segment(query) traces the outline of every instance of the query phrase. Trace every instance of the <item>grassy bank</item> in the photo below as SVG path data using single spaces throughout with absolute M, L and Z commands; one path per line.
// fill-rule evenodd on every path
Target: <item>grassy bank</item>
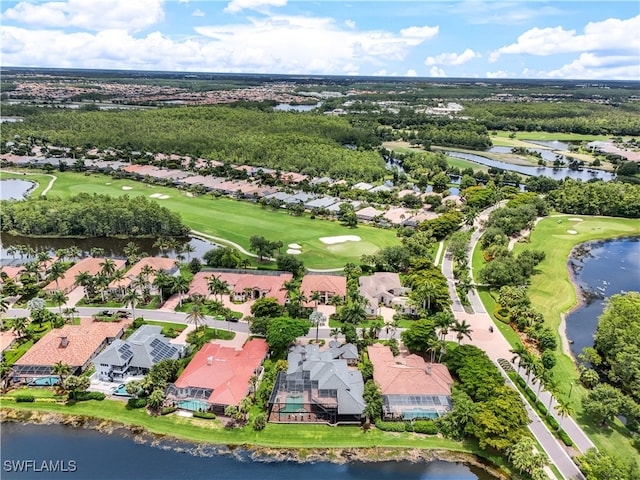
M 248 426 L 241 428 L 224 428 L 218 420 L 206 420 L 194 418 L 179 417 L 174 414 L 155 417 L 149 415 L 145 409 L 128 410 L 123 402 L 111 400 L 79 402 L 73 405 L 66 405 L 56 402 L 52 396 L 31 404 L 16 403 L 5 395 L 0 404 L 3 409 L 3 417 L 38 422 L 49 413 L 66 415 L 70 415 L 79 419 L 83 417 L 116 422 L 138 429 L 142 428 L 150 433 L 188 441 L 214 444 L 273 448 L 280 449 L 305 449 L 376 448 L 444 450 L 472 454 L 485 459 L 500 466 L 504 466 L 504 461 L 500 456 L 481 450 L 474 441 L 459 442 L 435 436 L 427 436 L 410 433 L 389 433 L 374 429 L 365 432 L 357 426 L 342 426 L 337 428 L 324 425 L 295 424 L 268 424 L 264 430 L 256 431 Z
M 515 243 L 514 252 L 518 253 L 526 249 L 535 249 L 544 251 L 547 257 L 538 267 L 539 273 L 532 277 L 528 292 L 533 305 L 544 315 L 545 321 L 555 332 L 559 332 L 562 316 L 568 312 L 578 304 L 578 297 L 570 277 L 567 264 L 571 250 L 577 245 L 585 242 L 619 237 L 640 235 L 640 222 L 636 219 L 630 219 L 576 215 L 558 215 L 545 218 L 538 222 L 531 235 L 529 243 Z M 554 369 L 554 376 L 560 385 L 558 396 L 569 400 L 575 412 L 574 417 L 589 436 L 598 448 L 617 453 L 628 458 L 637 457 L 638 453 L 629 443 L 629 435 L 619 422 L 609 429 L 603 429 L 585 415 L 580 401 L 588 392 L 577 382 L 578 374 L 573 359 L 568 355 L 562 353 L 560 335 L 558 333 L 558 361 Z M 475 275 L 484 262 L 478 247 L 474 253 L 472 261 Z M 492 308 L 487 303 L 487 298 L 481 295 L 487 309 Z M 578 232 L 571 235 L 568 230 Z
M 112 195 L 149 196 L 155 194 L 168 195 L 166 199 L 157 201 L 162 205 L 180 214 L 185 224 L 198 231 L 234 242 L 248 250 L 250 236 L 261 235 L 272 241 L 281 240 L 284 244 L 297 243 L 302 246 L 301 258 L 308 268 L 339 268 L 350 262 L 357 262 L 362 254 L 371 254 L 384 247 L 398 244 L 394 230 L 387 230 L 360 224 L 356 229 L 347 228 L 336 221 L 312 219 L 307 215 L 296 217 L 284 211 L 274 211 L 246 201 L 239 201 L 224 197 L 214 198 L 209 195 L 190 197 L 179 189 L 146 184 L 130 180 L 117 180 L 102 174 L 85 175 L 72 172 L 55 172 L 57 179 L 48 195 L 66 197 L 83 192 Z M 318 238 L 338 235 L 358 235 L 362 241 L 328 245 L 322 243 Z M 51 178 L 41 175 L 43 181 L 48 182 Z

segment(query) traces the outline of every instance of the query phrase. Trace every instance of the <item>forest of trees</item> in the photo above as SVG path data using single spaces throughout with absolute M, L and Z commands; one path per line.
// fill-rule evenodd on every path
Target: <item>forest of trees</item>
M 1 201 L 0 228 L 2 232 L 15 232 L 25 235 L 45 235 L 91 237 L 133 236 L 166 237 L 187 235 L 190 229 L 182 223 L 180 216 L 155 202 L 142 197 L 113 196 L 82 193 L 67 199 L 34 197 L 21 202 Z
M 548 199 L 551 205 L 560 212 L 574 214 L 615 216 L 635 218 L 640 217 L 640 185 L 629 184 L 614 182 L 583 182 L 567 179 L 560 188 L 549 192 Z

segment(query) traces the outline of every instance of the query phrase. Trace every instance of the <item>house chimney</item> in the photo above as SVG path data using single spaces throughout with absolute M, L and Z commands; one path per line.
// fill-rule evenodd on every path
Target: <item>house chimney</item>
M 62 348 L 66 348 L 68 345 L 69 341 L 67 336 L 63 336 L 61 337 L 60 338 L 60 343 L 59 347 Z
M 431 365 L 429 365 L 426 367 L 426 371 L 427 375 L 431 375 L 432 371 L 432 369 Z
M 211 366 L 213 361 L 213 356 L 208 356 L 207 359 L 207 365 Z

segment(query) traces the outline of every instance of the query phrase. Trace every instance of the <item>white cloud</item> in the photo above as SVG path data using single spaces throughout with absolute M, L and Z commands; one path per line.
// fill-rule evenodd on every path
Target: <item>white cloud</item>
M 45 28 L 29 29 L 13 26 L 3 26 L 0 47 L 3 64 L 21 66 L 171 70 L 182 71 L 201 71 L 314 74 L 353 74 L 381 69 L 391 62 L 401 62 L 409 55 L 419 36 L 425 37 L 428 32 L 421 27 L 401 33 L 380 30 L 354 31 L 330 18 L 272 15 L 250 19 L 245 23 L 196 27 L 194 36 L 173 38 L 158 31 L 142 36 L 120 29 L 108 29 L 98 33 L 73 33 Z
M 204 17 L 205 15 L 205 13 L 201 10 L 198 7 L 192 14 L 192 16 L 197 17 Z
M 429 72 L 429 76 L 432 77 L 445 77 L 447 76 L 444 70 L 438 67 L 434 66 L 430 68 Z
M 428 56 L 424 63 L 428 66 L 435 65 L 461 65 L 475 58 L 481 57 L 481 55 L 477 53 L 470 49 L 466 49 L 463 53 L 459 54 L 455 53 L 445 53 L 435 56 Z
M 415 77 L 417 76 L 417 74 L 416 70 L 412 69 L 408 69 L 404 76 Z
M 269 7 L 282 7 L 287 4 L 287 0 L 233 0 L 228 3 L 224 10 L 225 12 L 232 13 L 237 13 L 246 9 L 259 11 L 261 12 L 268 11 Z
M 356 22 L 352 20 L 348 19 L 344 22 L 346 26 L 352 29 L 354 29 L 356 26 Z
M 495 2 L 473 0 L 469 1 L 464 1 L 457 4 L 452 3 L 450 10 L 452 14 L 464 17 L 469 24 L 487 24 L 508 25 L 510 26 L 529 23 L 540 17 L 547 16 L 556 16 L 562 14 L 562 10 L 554 6 L 536 4 L 534 7 L 524 2 Z
M 499 78 L 513 78 L 513 76 L 502 70 L 497 70 L 499 71 L 490 72 L 486 72 L 485 77 L 488 78 L 492 79 Z
M 70 0 L 66 2 L 48 2 L 35 4 L 25 2 L 21 2 L 5 11 L 2 15 L 3 24 L 8 20 L 22 24 L 35 25 L 39 28 L 79 28 L 94 31 L 98 31 L 106 29 L 125 29 L 129 31 L 138 31 L 162 21 L 164 16 L 163 0 Z
M 640 50 L 640 15 L 629 19 L 623 20 L 611 18 L 600 22 L 590 22 L 585 26 L 583 34 L 576 34 L 576 30 L 566 30 L 562 27 L 546 28 L 533 28 L 519 36 L 517 42 L 498 49 L 490 53 L 489 62 L 496 62 L 502 55 L 513 54 L 518 55 L 525 54 L 543 56 L 565 53 L 590 52 L 626 52 L 637 55 Z
M 418 45 L 422 43 L 426 40 L 430 39 L 437 35 L 439 31 L 439 26 L 429 27 L 431 26 L 423 26 L 421 27 L 413 26 L 400 30 L 400 35 L 407 40 L 409 45 Z
M 640 80 L 640 69 L 637 57 L 623 56 L 616 56 L 600 57 L 590 53 L 583 53 L 576 60 L 557 69 L 548 71 L 528 72 L 530 77 L 545 78 L 595 79 L 608 79 L 613 78 L 623 80 Z

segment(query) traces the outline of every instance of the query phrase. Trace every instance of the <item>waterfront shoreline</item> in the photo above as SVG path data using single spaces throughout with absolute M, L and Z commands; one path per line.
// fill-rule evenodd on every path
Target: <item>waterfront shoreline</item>
M 96 417 L 41 411 L 14 409 L 3 405 L 0 409 L 0 424 L 13 422 L 14 423 L 44 425 L 61 425 L 72 428 L 81 428 L 93 430 L 105 435 L 122 434 L 137 443 L 184 452 L 196 456 L 229 455 L 241 460 L 249 459 L 255 462 L 285 462 L 308 463 L 326 462 L 336 464 L 345 464 L 353 462 L 362 462 L 371 463 L 389 461 L 406 461 L 412 463 L 428 462 L 438 460 L 457 463 L 461 462 L 480 468 L 497 479 L 508 480 L 510 477 L 498 467 L 487 463 L 474 454 L 443 449 L 374 447 L 296 448 L 289 447 L 279 448 L 248 444 L 236 445 L 226 445 L 213 442 L 203 442 L 181 437 L 153 433 L 140 426 L 124 424 L 113 420 L 104 420 Z M 170 445 L 173 441 L 179 445 Z

